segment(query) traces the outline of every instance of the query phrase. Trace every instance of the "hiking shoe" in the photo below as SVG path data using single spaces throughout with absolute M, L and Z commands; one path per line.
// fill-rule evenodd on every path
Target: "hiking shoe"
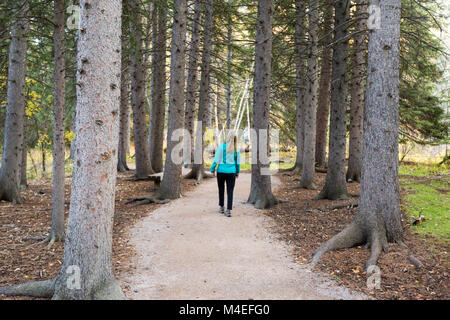
M 219 207 L 219 212 L 220 214 L 224 214 L 224 207 Z
M 227 217 L 231 217 L 231 210 L 227 209 L 225 215 Z

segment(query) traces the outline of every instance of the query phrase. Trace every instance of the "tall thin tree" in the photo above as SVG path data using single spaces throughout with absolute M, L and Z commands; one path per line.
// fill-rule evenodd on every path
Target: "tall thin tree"
M 304 115 L 305 103 L 306 83 L 307 53 L 306 26 L 306 6 L 305 1 L 300 0 L 296 0 L 295 4 L 296 8 L 295 48 L 296 62 L 296 150 L 296 161 L 293 170 L 301 171 L 303 163 L 304 133 Z
M 256 23 L 256 40 L 255 55 L 254 84 L 253 127 L 254 135 L 252 138 L 252 164 L 251 187 L 248 202 L 261 209 L 270 207 L 278 203 L 278 201 L 272 192 L 271 185 L 271 178 L 269 170 L 269 164 L 264 159 L 268 151 L 270 99 L 271 75 L 272 43 L 273 33 L 272 35 L 274 4 L 273 0 L 258 0 L 258 11 Z
M 333 0 L 326 0 L 324 8 L 324 21 L 322 29 L 323 30 L 322 47 L 323 47 L 321 61 L 318 105 L 316 119 L 316 155 L 315 157 L 316 165 L 320 167 L 327 167 L 326 156 L 326 143 L 327 139 L 330 105 L 331 78 L 332 62 L 332 56 L 333 52 L 332 45 L 333 38 L 332 34 L 333 26 Z
M 26 80 L 26 70 L 27 50 L 28 46 L 26 33 L 29 31 L 29 22 L 27 17 L 27 13 L 29 8 L 28 0 L 22 0 L 15 3 L 16 7 L 14 11 L 15 17 L 11 29 L 11 40 L 9 50 L 7 100 L 4 141 L 2 160 L 0 171 L 0 200 L 4 200 L 21 204 L 22 200 L 20 193 L 20 168 L 22 160 L 22 154 L 24 139 L 25 90 Z
M 98 1 L 80 0 L 80 32 L 78 44 L 77 101 L 76 133 L 77 139 L 74 164 L 70 209 L 66 235 L 62 267 L 58 275 L 53 279 L 0 288 L 0 293 L 14 295 L 25 295 L 58 299 L 124 299 L 124 295 L 113 274 L 112 267 L 112 236 L 115 186 L 117 170 L 117 146 L 119 126 L 121 54 L 121 0 Z
M 322 255 L 327 251 L 350 247 L 364 243 L 370 243 L 371 254 L 365 266 L 369 267 L 376 264 L 382 250 L 387 250 L 388 242 L 402 243 L 402 226 L 401 222 L 398 171 L 399 79 L 399 51 L 401 4 L 400 0 L 373 0 L 369 3 L 380 8 L 380 27 L 371 29 L 369 35 L 368 58 L 368 70 L 365 109 L 363 148 L 363 160 L 361 190 L 358 210 L 352 222 L 342 231 L 328 241 L 317 250 L 312 260 L 312 265 L 316 264 Z
M 203 49 L 201 67 L 200 94 L 199 99 L 199 105 L 197 123 L 202 125 L 196 128 L 194 151 L 194 163 L 191 172 L 185 177 L 195 179 L 198 181 L 207 176 L 204 169 L 204 158 L 203 156 L 205 143 L 204 142 L 204 135 L 208 124 L 209 110 L 211 105 L 210 96 L 211 79 L 210 75 L 211 71 L 211 59 L 213 28 L 213 0 L 206 0 L 204 13 L 205 12 L 203 40 Z
M 139 179 L 145 179 L 153 172 L 151 166 L 149 149 L 148 148 L 148 131 L 146 115 L 146 65 L 143 63 L 144 59 L 143 40 L 141 2 L 137 0 L 129 0 L 132 19 L 130 23 L 131 39 L 131 101 L 133 113 L 133 126 L 136 166 L 135 178 Z
M 127 35 L 129 24 L 127 13 L 128 6 L 126 0 L 123 1 L 122 18 L 121 50 L 121 73 L 120 96 L 120 117 L 119 134 L 118 157 L 118 171 L 123 172 L 129 170 L 127 163 L 127 157 L 129 141 L 130 117 L 129 92 L 129 79 L 130 73 L 129 56 L 127 50 L 129 43 Z
M 172 199 L 179 198 L 181 194 L 182 156 L 181 153 L 183 146 L 183 127 L 185 79 L 185 51 L 186 29 L 186 0 L 174 0 L 175 12 L 173 20 L 171 58 L 170 75 L 169 111 L 167 137 L 167 147 L 164 171 L 163 177 L 161 185 L 156 194 L 160 198 Z
M 198 86 L 198 64 L 199 60 L 198 57 L 200 49 L 200 35 L 201 27 L 202 5 L 202 0 L 195 0 L 193 21 L 192 24 L 192 32 L 190 46 L 188 53 L 187 87 L 186 94 L 185 120 L 185 128 L 189 136 L 184 138 L 184 143 L 183 160 L 186 166 L 190 166 L 193 160 L 194 150 L 194 123 L 196 111 L 196 101 Z
M 227 27 L 227 39 L 226 37 L 227 45 L 227 69 L 226 92 L 226 127 L 229 131 L 231 128 L 231 120 L 232 122 L 231 116 L 232 104 L 231 106 L 232 100 L 232 68 L 233 52 L 232 48 L 233 40 L 233 29 L 231 12 L 231 8 L 232 4 L 231 0 L 228 0 L 227 3 L 230 10 L 228 14 Z
M 329 150 L 328 167 L 325 184 L 317 198 L 324 198 L 333 200 L 347 197 L 347 189 L 345 176 L 346 170 L 345 155 L 346 157 L 347 109 L 346 97 L 347 95 L 347 76 L 348 42 L 349 13 L 350 1 L 346 0 L 339 0 L 334 2 L 335 6 L 335 17 L 332 75 L 331 107 L 329 138 Z
M 163 152 L 164 130 L 166 102 L 166 52 L 167 30 L 167 10 L 164 3 L 157 3 L 155 9 L 157 17 L 154 22 L 152 35 L 153 39 L 152 70 L 151 82 L 152 86 L 151 91 L 151 107 L 149 149 L 151 153 L 151 161 L 152 167 L 155 172 L 163 172 Z
M 50 244 L 54 241 L 64 241 L 65 192 L 64 176 L 65 174 L 65 145 L 64 141 L 65 137 L 65 47 L 64 43 L 65 17 L 65 0 L 54 0 L 54 59 L 55 63 L 54 76 L 54 114 L 53 147 L 53 176 L 52 199 L 52 225 L 50 235 Z
M 318 48 L 319 26 L 319 0 L 309 0 L 308 17 L 309 17 L 308 26 L 308 52 L 307 83 L 303 123 L 304 139 L 303 150 L 302 173 L 300 184 L 301 188 L 315 189 L 314 181 L 315 173 L 315 155 L 316 133 L 317 92 L 318 88 Z
M 365 84 L 366 69 L 367 43 L 366 39 L 367 33 L 367 13 L 368 7 L 365 0 L 356 0 L 356 8 L 354 16 L 357 21 L 355 28 L 355 35 L 353 38 L 353 45 L 351 58 L 352 62 L 351 82 L 350 91 L 350 117 L 349 150 L 348 167 L 346 177 L 347 180 L 360 181 L 361 174 L 362 160 L 363 123 Z

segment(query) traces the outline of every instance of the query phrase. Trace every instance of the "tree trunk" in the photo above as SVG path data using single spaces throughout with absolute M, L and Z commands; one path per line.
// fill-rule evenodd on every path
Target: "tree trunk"
M 122 299 L 124 296 L 113 275 L 111 259 L 115 185 L 117 169 L 117 147 L 119 123 L 121 56 L 121 0 L 99 1 L 80 0 L 80 22 L 81 30 L 78 45 L 77 103 L 76 146 L 70 208 L 62 269 L 56 280 L 53 299 Z
M 381 19 L 380 29 L 370 29 L 368 52 L 368 69 L 365 111 L 363 145 L 363 159 L 361 189 L 358 211 L 352 223 L 318 249 L 312 261 L 312 266 L 316 263 L 326 251 L 355 246 L 364 243 L 370 243 L 371 254 L 366 264 L 367 267 L 376 264 L 382 249 L 387 250 L 387 242 L 402 242 L 402 232 L 398 176 L 398 131 L 399 117 L 398 113 L 399 99 L 399 50 L 400 28 L 401 4 L 400 0 L 372 0 L 371 4 L 379 6 Z
M 131 101 L 133 112 L 133 126 L 136 164 L 136 170 L 135 177 L 139 179 L 146 178 L 152 173 L 148 143 L 148 132 L 146 116 L 146 104 L 145 100 L 146 96 L 146 67 L 143 62 L 144 53 L 143 50 L 142 23 L 142 16 L 140 12 L 140 2 L 136 0 L 130 0 L 130 6 L 132 19 L 130 31 L 132 36 L 131 43 L 132 50 L 131 55 Z
M 204 151 L 204 136 L 208 122 L 211 104 L 210 101 L 210 82 L 211 62 L 213 15 L 213 0 L 206 0 L 205 7 L 204 35 L 203 38 L 203 50 L 201 68 L 200 90 L 198 116 L 198 123 L 201 123 L 201 126 L 197 126 L 195 138 L 194 159 L 192 170 L 187 176 L 198 181 L 205 176 L 204 167 L 204 159 L 203 155 Z
M 296 0 L 296 29 L 295 33 L 296 61 L 296 127 L 297 151 L 294 169 L 301 170 L 303 162 L 304 125 L 303 122 L 304 117 L 303 113 L 305 108 L 306 80 L 306 70 L 307 66 L 306 61 L 307 48 L 306 37 L 306 8 L 305 1 L 300 0 Z
M 271 75 L 272 43 L 272 37 L 273 15 L 274 5 L 273 0 L 258 0 L 258 14 L 256 24 L 255 70 L 254 77 L 254 85 L 253 128 L 255 133 L 252 139 L 252 165 L 251 188 L 248 202 L 252 204 L 258 209 L 268 208 L 276 204 L 277 200 L 272 193 L 271 186 L 271 178 L 269 170 L 269 165 L 263 158 L 268 152 L 268 135 L 269 123 L 270 101 Z
M 75 132 L 76 114 L 76 107 L 73 107 L 73 109 L 71 113 L 71 132 Z M 73 160 L 74 158 L 74 156 L 76 141 L 74 136 L 70 143 L 70 149 L 69 158 Z M 75 63 L 73 64 L 77 65 L 75 60 Z M 76 100 L 75 103 L 76 105 Z
M 179 132 L 183 127 L 183 122 L 185 79 L 185 51 L 186 29 L 186 0 L 175 0 L 175 12 L 172 33 L 171 64 L 171 69 L 169 103 L 169 112 L 167 136 L 167 147 L 164 171 L 163 177 L 160 189 L 156 193 L 157 197 L 167 199 L 171 199 L 180 198 L 181 192 L 182 155 L 180 155 L 183 145 L 183 132 Z
M 164 130 L 165 115 L 166 95 L 166 54 L 167 12 L 163 3 L 156 6 L 157 19 L 153 20 L 158 22 L 153 24 L 153 46 L 152 69 L 151 107 L 150 130 L 150 143 L 149 147 L 151 154 L 151 161 L 154 172 L 163 172 L 163 152 Z
M 233 34 L 232 21 L 231 16 L 228 20 L 227 31 L 227 69 L 226 92 L 226 129 L 230 130 L 231 126 L 232 118 L 231 120 L 232 98 L 232 52 Z M 231 6 L 230 0 L 228 0 L 228 5 Z
M 367 5 L 365 0 L 356 0 L 356 6 L 355 17 L 357 20 L 353 42 L 351 84 L 350 97 L 351 95 L 350 106 L 350 127 L 349 150 L 348 168 L 346 176 L 346 180 L 360 181 L 362 162 L 363 117 L 364 109 L 364 91 L 366 72 L 366 58 L 367 44 L 366 40 L 367 30 Z
M 154 43 L 153 39 L 154 31 L 154 25 L 158 23 L 157 19 L 153 19 L 156 17 L 155 13 L 155 4 L 149 0 L 147 3 L 147 10 L 143 12 L 146 17 L 146 22 L 144 43 L 143 62 L 145 69 L 145 83 L 146 101 L 148 97 L 148 84 L 150 80 L 151 69 L 149 63 L 150 65 L 150 59 L 153 48 L 152 42 Z M 151 47 L 152 44 L 152 49 Z
M 345 160 L 346 152 L 346 137 L 347 127 L 346 122 L 347 116 L 346 112 L 347 106 L 346 102 L 347 88 L 346 76 L 347 72 L 348 44 L 349 8 L 350 1 L 344 0 L 335 1 L 335 24 L 333 54 L 332 77 L 331 106 L 329 141 L 329 152 L 328 167 L 325 185 L 318 197 L 333 200 L 347 197 L 347 189 L 345 176 L 346 172 Z
M 71 132 L 75 133 L 76 127 L 75 129 L 76 121 L 76 96 L 75 94 L 74 103 L 71 113 Z M 77 50 L 78 50 L 76 46 L 75 46 L 73 55 L 73 62 L 72 75 L 76 80 L 77 68 L 77 57 L 78 53 Z M 73 160 L 75 156 L 74 153 L 75 153 L 76 143 L 76 137 L 74 136 L 70 144 L 70 151 L 69 158 Z M 75 30 L 74 40 L 75 45 L 78 41 L 79 34 L 79 30 Z
M 208 97 L 209 102 L 206 107 L 207 108 L 206 111 L 205 128 L 212 129 L 213 121 L 213 106 L 211 102 L 212 80 L 210 75 L 209 77 L 209 82 L 208 89 L 209 87 L 208 93 L 209 99 Z
M 25 188 L 28 186 L 27 181 L 27 146 L 26 142 L 25 135 L 24 136 L 24 140 L 22 152 L 22 157 L 21 166 L 20 171 L 21 169 L 20 180 L 20 186 Z M 24 123 L 26 126 L 26 120 L 25 118 Z M 26 130 L 24 130 L 24 134 L 26 132 Z
M 18 8 L 15 12 L 16 16 L 11 28 L 11 39 L 9 51 L 8 85 L 7 90 L 7 100 L 2 163 L 0 170 L 0 200 L 4 200 L 16 203 L 21 203 L 22 199 L 20 195 L 20 165 L 22 161 L 22 152 L 24 141 L 25 86 L 26 72 L 27 48 L 27 41 L 26 34 L 29 28 L 29 23 L 27 19 L 28 5 L 28 1 L 22 0 L 17 4 Z
M 122 19 L 121 49 L 121 74 L 120 97 L 120 116 L 119 133 L 118 156 L 118 171 L 123 172 L 129 170 L 126 158 L 127 158 L 129 139 L 129 130 L 130 114 L 128 82 L 129 78 L 129 60 L 127 56 L 127 49 L 128 43 L 126 33 L 129 27 L 125 12 L 127 6 L 127 2 L 123 1 Z
M 186 105 L 185 114 L 185 129 L 189 133 L 189 137 L 184 137 L 184 142 L 183 161 L 185 165 L 191 165 L 193 160 L 194 152 L 194 126 L 196 97 L 198 85 L 198 59 L 200 43 L 201 18 L 202 8 L 202 1 L 198 0 L 195 0 L 194 13 L 192 27 L 191 46 L 189 52 L 188 72 L 187 79 Z
M 321 65 L 321 71 L 319 88 L 318 105 L 316 121 L 316 165 L 323 168 L 327 166 L 326 155 L 326 139 L 328 131 L 328 125 L 330 105 L 331 78 L 332 62 L 332 58 L 333 52 L 332 48 L 333 12 L 333 0 L 327 0 L 324 15 L 323 31 L 324 35 L 323 42 L 323 47 Z
M 54 75 L 54 115 L 53 150 L 53 163 L 52 208 L 52 223 L 50 235 L 50 241 L 64 241 L 65 196 L 64 178 L 65 172 L 65 145 L 64 141 L 65 135 L 65 50 L 64 41 L 65 19 L 65 0 L 54 0 L 54 60 L 55 64 Z
M 307 83 L 303 123 L 304 139 L 303 150 L 302 173 L 300 184 L 300 187 L 311 189 L 315 189 L 314 181 L 315 173 L 315 154 L 316 132 L 317 93 L 318 87 L 318 62 L 319 10 L 319 0 L 309 0 L 309 7 L 308 14 L 309 18 L 308 39 L 308 64 L 307 75 L 308 79 Z
M 20 186 L 26 189 L 28 185 L 27 180 L 27 154 L 28 148 L 27 141 L 26 136 L 27 138 L 27 117 L 25 113 L 24 116 L 24 126 L 23 135 L 24 137 L 21 162 L 20 169 Z M 25 109 L 26 111 L 26 106 Z

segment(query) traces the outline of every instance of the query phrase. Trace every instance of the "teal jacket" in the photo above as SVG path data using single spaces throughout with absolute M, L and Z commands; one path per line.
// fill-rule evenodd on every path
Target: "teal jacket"
M 226 143 L 220 145 L 216 151 L 213 164 L 212 165 L 210 171 L 214 172 L 217 165 L 217 172 L 222 173 L 240 173 L 240 152 L 238 151 L 230 154 L 226 152 Z

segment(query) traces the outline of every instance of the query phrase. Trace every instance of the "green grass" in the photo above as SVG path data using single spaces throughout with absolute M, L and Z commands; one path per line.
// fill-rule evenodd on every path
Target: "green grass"
M 442 165 L 440 166 L 436 164 L 430 165 L 416 163 L 414 164 L 404 164 L 399 167 L 399 172 L 400 176 L 405 175 L 417 177 L 422 177 L 438 175 L 444 175 L 448 174 L 450 168 L 446 165 Z
M 413 217 L 417 218 L 418 216 L 423 215 L 426 220 L 420 224 L 410 228 L 420 234 L 426 234 L 431 235 L 444 242 L 450 242 L 450 178 L 449 171 L 447 166 L 409 164 L 400 166 L 400 186 L 409 192 L 403 199 L 402 205 L 405 211 L 412 221 Z

